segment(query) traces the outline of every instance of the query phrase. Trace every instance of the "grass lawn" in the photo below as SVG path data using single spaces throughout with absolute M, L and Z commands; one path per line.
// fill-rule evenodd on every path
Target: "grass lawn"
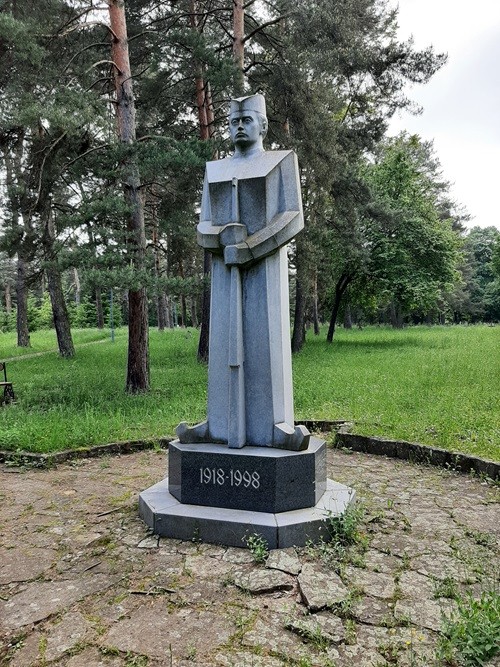
M 500 328 L 483 326 L 416 327 L 399 331 L 373 327 L 362 330 L 339 330 L 332 346 L 310 333 L 304 350 L 294 358 L 295 411 L 297 419 L 347 419 L 356 421 L 355 432 L 416 441 L 500 461 L 500 417 L 498 404 L 500 369 L 499 339 Z M 182 420 L 194 422 L 205 418 L 207 368 L 196 362 L 197 332 L 193 330 L 150 331 L 150 348 L 152 391 L 147 395 L 129 396 L 124 393 L 126 360 L 126 329 L 119 329 L 112 344 L 108 333 L 91 330 L 74 331 L 75 345 L 105 338 L 105 342 L 78 348 L 74 360 L 63 360 L 54 352 L 32 358 L 18 358 L 8 363 L 9 378 L 14 384 L 18 403 L 0 408 L 0 448 L 44 452 L 122 440 L 173 435 L 175 426 Z M 55 333 L 51 332 L 33 332 L 30 353 L 55 349 Z M 0 334 L 0 360 L 16 356 L 15 334 Z
M 57 351 L 57 342 L 56 335 L 54 330 L 41 330 L 30 334 L 30 339 L 31 345 L 29 348 L 17 347 L 17 339 L 15 334 L 0 332 L 0 360 L 4 360 L 13 357 L 31 355 L 43 352 L 52 351 Z M 96 341 L 108 339 L 110 335 L 108 331 L 96 329 L 75 329 L 71 331 L 74 345 L 79 345 Z

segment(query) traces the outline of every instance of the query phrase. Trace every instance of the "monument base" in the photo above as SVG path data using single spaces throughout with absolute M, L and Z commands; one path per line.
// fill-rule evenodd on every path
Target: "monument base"
M 180 503 L 169 491 L 169 483 L 167 478 L 139 494 L 139 513 L 141 517 L 154 533 L 161 536 L 185 540 L 194 540 L 244 548 L 246 538 L 250 535 L 257 533 L 265 539 L 269 549 L 285 548 L 293 546 L 305 546 L 309 541 L 316 542 L 321 539 L 329 540 L 327 518 L 341 516 L 351 503 L 355 503 L 355 491 L 347 486 L 328 479 L 325 492 L 313 507 L 277 513 L 260 512 Z
M 311 436 L 308 450 L 292 451 L 268 447 L 246 446 L 240 449 L 232 449 L 225 445 L 207 443 L 185 444 L 177 440 L 170 443 L 168 463 L 169 492 L 179 501 L 184 504 L 244 510 L 255 512 L 276 514 L 292 510 L 314 507 L 326 491 L 326 442 Z

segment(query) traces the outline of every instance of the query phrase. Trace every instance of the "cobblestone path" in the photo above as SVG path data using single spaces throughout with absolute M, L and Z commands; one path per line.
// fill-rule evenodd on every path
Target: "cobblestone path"
M 137 515 L 137 493 L 163 478 L 166 468 L 165 454 L 151 451 L 115 457 L 78 461 L 45 471 L 0 467 L 1 518 L 0 523 L 0 624 L 2 643 L 0 663 L 11 667 L 54 666 L 79 667 L 277 667 L 288 664 L 303 667 L 412 667 L 433 665 L 443 613 L 449 613 L 455 603 L 448 597 L 450 590 L 480 592 L 491 588 L 498 576 L 499 490 L 466 475 L 368 455 L 328 450 L 329 477 L 355 487 L 365 512 L 360 525 L 361 541 L 342 553 L 327 547 L 279 550 L 270 554 L 266 563 L 256 564 L 250 551 L 151 537 Z

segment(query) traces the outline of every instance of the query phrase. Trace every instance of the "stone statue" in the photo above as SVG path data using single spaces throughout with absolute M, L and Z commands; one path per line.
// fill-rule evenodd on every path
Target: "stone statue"
M 265 446 L 297 451 L 307 449 L 310 434 L 304 426 L 294 427 L 290 336 L 287 245 L 304 226 L 297 159 L 293 151 L 264 151 L 263 140 L 267 131 L 265 100 L 261 94 L 231 100 L 229 120 L 230 134 L 236 150 L 232 157 L 207 163 L 198 229 L 198 243 L 213 254 L 212 271 L 207 420 L 192 427 L 183 422 L 176 428 L 180 443 L 227 443 L 228 447 Z

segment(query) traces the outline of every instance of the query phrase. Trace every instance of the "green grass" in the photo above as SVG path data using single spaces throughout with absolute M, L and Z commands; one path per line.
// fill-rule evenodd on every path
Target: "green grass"
M 56 335 L 54 330 L 42 330 L 34 332 L 30 336 L 31 345 L 27 348 L 21 347 L 17 347 L 16 339 L 16 335 L 12 333 L 4 333 L 0 331 L 0 360 L 4 360 L 13 357 L 31 355 L 43 352 L 52 351 L 57 351 L 57 342 Z M 96 329 L 76 329 L 72 331 L 73 341 L 75 345 L 79 345 L 100 340 L 107 340 L 110 336 L 109 331 Z
M 294 378 L 296 419 L 347 419 L 356 421 L 355 432 L 411 440 L 499 460 L 500 429 L 498 403 L 500 327 L 475 326 L 471 327 L 417 327 L 400 331 L 373 327 L 362 330 L 339 330 L 333 346 L 309 333 L 304 351 L 294 357 Z M 63 360 L 55 352 L 32 358 L 18 358 L 8 363 L 9 378 L 14 384 L 18 403 L 0 408 L 0 448 L 44 452 L 130 439 L 150 438 L 173 435 L 175 426 L 182 420 L 194 422 L 205 418 L 207 369 L 196 362 L 197 332 L 193 330 L 177 330 L 160 333 L 152 329 L 150 333 L 151 391 L 148 395 L 129 396 L 124 393 L 126 362 L 126 329 L 116 331 L 115 343 L 110 342 L 108 333 L 89 330 L 74 331 L 76 345 L 105 337 L 105 342 L 78 348 L 75 359 Z M 55 348 L 55 332 L 34 332 L 29 353 Z M 15 334 L 1 334 L 0 339 L 0 360 L 16 355 Z
M 355 433 L 414 441 L 498 460 L 500 456 L 500 328 L 485 326 L 451 326 L 447 327 L 417 327 L 401 330 L 371 327 L 364 330 L 339 330 L 335 342 L 330 346 L 321 338 L 310 336 L 304 349 L 295 359 L 294 370 L 296 417 L 303 418 L 345 419 L 356 421 Z
M 1 407 L 0 447 L 7 449 L 21 449 L 36 452 L 46 452 L 123 440 L 160 437 L 173 434 L 176 425 L 182 420 L 198 420 L 204 417 L 206 398 L 206 368 L 196 362 L 197 332 L 190 330 L 176 330 L 163 333 L 151 331 L 150 344 L 152 387 L 150 394 L 131 396 L 124 393 L 127 355 L 125 328 L 116 332 L 115 343 L 106 342 L 79 348 L 71 361 L 60 358 L 57 353 L 11 361 L 7 366 L 9 379 L 14 385 L 17 403 Z M 7 357 L 0 348 L 0 358 Z

